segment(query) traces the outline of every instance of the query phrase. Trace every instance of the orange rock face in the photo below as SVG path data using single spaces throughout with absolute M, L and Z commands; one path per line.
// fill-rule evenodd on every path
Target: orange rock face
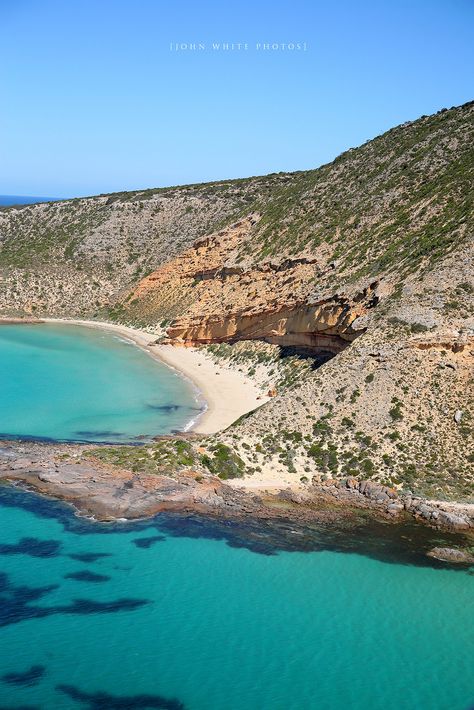
M 351 328 L 352 321 L 361 314 L 361 307 L 351 309 L 349 304 L 339 304 L 335 302 L 316 304 L 297 303 L 293 305 L 280 304 L 265 310 L 254 309 L 237 313 L 185 317 L 175 320 L 167 331 L 169 342 L 199 344 L 259 339 L 278 345 L 320 349 L 335 352 L 343 350 L 361 331 L 356 331 Z
M 143 317 L 157 321 L 163 316 L 171 316 L 171 323 L 167 330 L 167 342 L 182 346 L 257 339 L 287 347 L 300 347 L 336 353 L 342 350 L 364 330 L 351 328 L 353 321 L 365 313 L 373 293 L 370 287 L 352 299 L 339 295 L 312 302 L 311 294 L 322 268 L 316 258 L 283 259 L 251 266 L 247 269 L 237 263 L 235 256 L 237 247 L 251 240 L 253 228 L 259 217 L 253 214 L 218 233 L 197 241 L 192 247 L 141 281 L 129 298 L 130 308 Z

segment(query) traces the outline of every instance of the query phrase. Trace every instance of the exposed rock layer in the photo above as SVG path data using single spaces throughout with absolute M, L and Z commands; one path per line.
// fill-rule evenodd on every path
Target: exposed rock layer
M 288 489 L 277 495 L 268 494 L 253 495 L 228 485 L 217 477 L 209 475 L 203 476 L 190 469 L 184 469 L 171 476 L 134 472 L 106 464 L 88 454 L 90 450 L 86 445 L 51 445 L 0 441 L 0 473 L 4 480 L 26 484 L 39 492 L 51 495 L 74 504 L 79 510 L 100 520 L 135 519 L 165 511 L 190 511 L 213 515 L 236 517 L 254 516 L 262 519 L 285 518 L 302 521 L 327 522 L 353 518 L 355 509 L 369 509 L 385 520 L 395 520 L 408 513 L 423 522 L 437 528 L 461 532 L 474 530 L 474 506 L 452 506 L 434 503 L 410 496 L 400 496 L 396 490 L 370 481 L 351 479 L 340 481 L 313 482 L 313 486 L 305 491 L 295 492 Z

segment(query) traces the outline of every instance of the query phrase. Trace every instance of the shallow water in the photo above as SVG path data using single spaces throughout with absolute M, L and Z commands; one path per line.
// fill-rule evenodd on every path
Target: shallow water
M 142 436 L 168 433 L 185 428 L 199 414 L 201 406 L 191 384 L 165 365 L 158 362 L 132 344 L 108 332 L 77 326 L 41 324 L 37 325 L 0 325 L 0 438 L 8 436 L 42 438 L 56 440 L 131 442 Z
M 474 629 L 473 594 L 474 578 L 465 570 L 454 570 L 423 557 L 425 566 L 409 564 L 402 542 L 407 536 L 395 526 L 386 527 L 384 543 L 365 556 L 363 542 L 354 547 L 359 553 L 342 553 L 327 530 L 318 537 L 315 552 L 279 552 L 270 542 L 246 545 L 247 531 L 237 525 L 169 515 L 133 524 L 99 525 L 75 518 L 65 506 L 5 487 L 0 488 L 0 556 L 3 575 L 0 579 L 0 706 L 52 708 L 188 708 L 194 710 L 379 710 L 468 710 L 474 703 Z M 412 525 L 407 537 L 417 533 Z M 389 550 L 399 549 L 398 559 Z

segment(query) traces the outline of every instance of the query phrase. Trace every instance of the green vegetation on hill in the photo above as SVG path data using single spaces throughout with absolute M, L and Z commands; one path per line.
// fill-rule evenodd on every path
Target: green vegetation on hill
M 64 263 L 74 267 L 125 274 L 131 283 L 197 238 L 216 230 L 253 211 L 259 211 L 262 216 L 252 240 L 242 247 L 242 254 L 257 259 L 314 250 L 322 244 L 329 245 L 338 264 L 337 276 L 352 279 L 395 269 L 407 274 L 423 264 L 439 260 L 454 244 L 466 238 L 473 225 L 474 144 L 474 102 L 469 103 L 395 128 L 356 149 L 349 150 L 330 163 L 315 170 L 173 187 L 124 192 L 0 210 L 0 269 L 27 268 Z
M 283 249 L 297 255 L 304 250 L 313 251 L 323 243 L 332 245 L 333 259 L 339 261 L 338 277 L 349 275 L 353 280 L 366 275 L 375 276 L 386 271 L 397 270 L 400 274 L 412 272 L 425 262 L 432 263 L 446 254 L 453 245 L 468 237 L 474 225 L 473 197 L 474 171 L 474 101 L 459 108 L 450 109 L 395 128 L 359 148 L 347 151 L 331 163 L 316 170 L 295 174 L 288 184 L 282 183 L 267 202 L 260 205 L 262 216 L 255 239 L 247 248 L 253 248 L 260 258 L 276 255 Z

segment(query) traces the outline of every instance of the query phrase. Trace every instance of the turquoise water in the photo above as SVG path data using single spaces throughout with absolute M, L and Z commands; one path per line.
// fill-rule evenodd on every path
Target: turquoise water
M 134 345 L 108 332 L 77 326 L 41 324 L 37 325 L 0 325 L 0 436 L 5 438 L 9 436 L 43 438 L 55 440 L 129 442 L 144 436 L 169 433 L 176 429 L 183 429 L 199 414 L 200 408 L 192 385 L 166 366 L 154 360 Z
M 317 542 L 315 552 L 279 551 L 272 546 L 267 531 L 258 535 L 237 526 L 169 516 L 135 524 L 108 526 L 78 520 L 61 505 L 5 487 L 0 488 L 0 558 L 2 565 L 0 595 L 0 706 L 6 708 L 154 708 L 204 710 L 467 710 L 474 705 L 474 652 L 473 575 L 429 564 L 407 564 L 417 558 L 407 547 L 417 528 L 381 527 L 365 535 L 372 543 L 370 557 L 363 553 L 363 544 L 346 553 L 336 552 L 328 531 Z M 386 534 L 377 554 L 373 539 Z

